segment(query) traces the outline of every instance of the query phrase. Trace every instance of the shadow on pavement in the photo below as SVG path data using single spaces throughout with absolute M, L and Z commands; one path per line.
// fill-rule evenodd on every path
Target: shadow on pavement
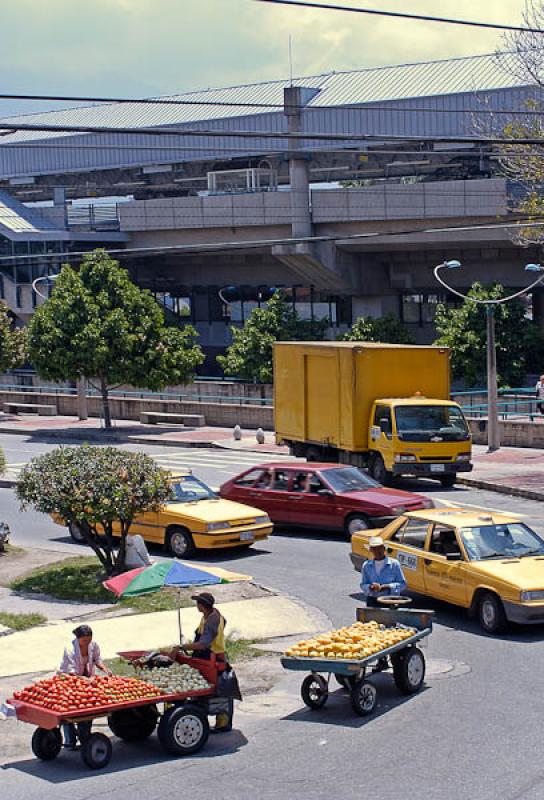
M 15 770 L 53 784 L 61 784 L 115 773 L 165 763 L 172 767 L 175 757 L 166 754 L 155 737 L 144 742 L 128 744 L 113 738 L 113 752 L 111 761 L 106 768 L 93 771 L 84 764 L 79 753 L 62 751 L 58 758 L 53 761 L 43 762 L 33 758 L 6 763 L 0 766 L 1 770 Z M 229 733 L 211 737 L 199 753 L 179 759 L 180 766 L 195 760 L 204 760 L 238 752 L 248 741 L 241 731 L 235 729 Z M 29 737 L 32 732 L 29 726 Z
M 378 704 L 376 710 L 372 715 L 366 717 L 358 716 L 352 707 L 349 694 L 344 689 L 339 689 L 330 693 L 327 703 L 320 709 L 314 710 L 304 707 L 281 718 L 283 720 L 291 722 L 307 722 L 346 727 L 356 729 L 364 727 L 383 715 L 408 702 L 417 702 L 418 696 L 429 690 L 430 687 L 424 685 L 418 694 L 410 695 L 400 695 L 393 682 L 391 671 L 367 676 L 376 685 L 378 692 Z

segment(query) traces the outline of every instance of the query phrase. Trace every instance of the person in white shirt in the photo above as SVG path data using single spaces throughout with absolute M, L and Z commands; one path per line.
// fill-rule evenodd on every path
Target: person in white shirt
M 149 566 L 152 564 L 144 539 L 140 534 L 127 535 L 125 546 L 125 565 L 127 569 L 134 569 Z
M 540 413 L 544 415 L 544 375 L 541 375 L 539 379 L 536 384 L 535 388 L 537 401 L 537 408 Z

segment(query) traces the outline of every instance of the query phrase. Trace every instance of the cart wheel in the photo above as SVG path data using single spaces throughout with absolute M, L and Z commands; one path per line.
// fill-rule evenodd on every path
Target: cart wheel
M 348 692 L 351 692 L 353 686 L 356 679 L 355 676 L 346 675 L 342 674 L 336 674 L 335 672 L 334 676 L 337 682 L 342 688 Z
M 161 744 L 166 751 L 174 755 L 183 756 L 195 753 L 203 747 L 209 736 L 209 725 L 207 715 L 203 710 L 192 704 L 187 704 L 169 709 L 161 718 L 158 729 L 158 737 Z
M 135 708 L 116 711 L 111 714 L 108 718 L 108 724 L 113 734 L 126 742 L 131 742 L 142 741 L 148 738 L 154 731 L 156 727 L 159 714 L 155 705 L 148 705 Z
M 377 691 L 376 686 L 369 680 L 363 679 L 355 682 L 351 691 L 351 702 L 354 711 L 361 716 L 367 716 L 373 713 L 377 704 Z
M 393 675 L 395 683 L 400 692 L 404 694 L 412 694 L 419 691 L 424 681 L 426 664 L 424 656 L 420 649 L 416 647 L 410 647 L 402 650 L 392 658 L 393 666 Z
M 44 761 L 49 761 L 55 759 L 60 753 L 62 746 L 62 737 L 59 729 L 46 729 L 38 727 L 34 732 L 31 742 L 32 751 L 36 757 Z
M 301 687 L 301 695 L 304 702 L 310 709 L 315 710 L 323 707 L 326 703 L 328 699 L 328 688 L 326 680 L 320 675 L 309 674 L 303 681 Z
M 84 763 L 91 769 L 100 769 L 106 767 L 111 758 L 112 752 L 112 747 L 110 739 L 105 735 L 101 733 L 93 733 L 81 743 L 81 756 Z

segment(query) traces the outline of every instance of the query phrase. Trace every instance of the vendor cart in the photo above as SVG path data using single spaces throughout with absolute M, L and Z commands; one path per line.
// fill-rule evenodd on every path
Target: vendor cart
M 425 657 L 416 644 L 432 633 L 432 618 L 435 612 L 412 609 L 358 608 L 357 620 L 363 622 L 375 621 L 387 627 L 399 625 L 415 628 L 417 632 L 399 643 L 359 660 L 288 656 L 282 657 L 281 662 L 285 669 L 309 672 L 301 684 L 301 696 L 306 705 L 313 710 L 321 709 L 328 700 L 330 679 L 333 674 L 337 681 L 350 695 L 353 710 L 362 717 L 373 713 L 377 704 L 377 687 L 368 675 L 386 668 L 391 663 L 394 681 L 398 689 L 404 694 L 417 693 L 423 684 L 425 675 Z
M 153 734 L 156 728 L 159 741 L 168 753 L 178 756 L 190 755 L 201 749 L 207 741 L 209 734 L 208 714 L 212 713 L 219 673 L 227 667 L 224 662 L 217 661 L 214 654 L 208 661 L 179 654 L 176 659 L 180 664 L 187 664 L 199 671 L 210 685 L 207 689 L 171 694 L 159 694 L 155 697 L 129 701 L 73 711 L 66 715 L 44 707 L 15 699 L 7 700 L 15 709 L 17 719 L 37 726 L 32 737 L 32 749 L 36 757 L 44 761 L 54 760 L 59 754 L 62 747 L 61 724 L 66 723 L 76 724 L 106 717 L 112 733 L 127 742 L 143 741 Z M 90 769 L 106 768 L 112 756 L 112 746 L 110 738 L 102 733 L 91 733 L 81 744 L 81 758 Z M 117 654 L 129 661 L 135 661 L 146 655 L 145 651 L 132 651 Z

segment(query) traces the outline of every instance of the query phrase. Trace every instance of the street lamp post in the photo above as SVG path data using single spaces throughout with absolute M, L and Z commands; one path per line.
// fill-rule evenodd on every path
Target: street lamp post
M 525 294 L 544 280 L 544 275 L 522 290 L 503 298 L 492 300 L 482 300 L 467 296 L 448 285 L 439 274 L 441 268 L 456 269 L 461 267 L 461 262 L 454 260 L 444 262 L 435 267 L 434 272 L 435 279 L 450 292 L 466 300 L 485 306 L 486 314 L 487 360 L 488 427 L 488 452 L 500 449 L 500 435 L 498 413 L 498 394 L 496 356 L 495 325 L 495 307 Z M 525 266 L 525 270 L 531 272 L 544 272 L 544 268 L 539 264 L 530 263 Z
M 78 418 L 83 421 L 88 419 L 88 407 L 86 382 L 84 376 L 77 379 L 77 398 Z M 49 280 L 53 280 L 60 276 L 57 274 L 37 277 L 32 283 L 32 287 L 36 294 L 43 299 L 47 299 L 48 296 L 38 290 L 37 285 L 40 281 Z

